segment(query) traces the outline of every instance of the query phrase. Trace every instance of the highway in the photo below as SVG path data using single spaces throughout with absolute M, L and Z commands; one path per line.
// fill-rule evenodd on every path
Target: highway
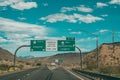
M 78 75 L 74 73 L 69 70 L 65 69 L 61 67 L 55 68 L 57 69 L 49 70 L 47 66 L 42 68 L 31 69 L 23 71 L 13 73 L 4 75 L 0 75 L 0 80 L 91 80 L 89 79 L 84 77 L 80 75 Z

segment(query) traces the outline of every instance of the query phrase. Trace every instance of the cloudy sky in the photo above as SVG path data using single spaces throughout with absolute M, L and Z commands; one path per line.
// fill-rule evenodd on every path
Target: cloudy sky
M 115 42 L 116 42 L 120 41 L 120 0 L 0 0 L 0 47 L 1 47 L 8 50 L 13 53 L 16 49 L 18 47 L 22 45 L 28 45 L 30 44 L 30 40 L 38 39 L 39 40 L 53 39 L 58 39 L 66 37 L 75 37 L 76 39 L 76 45 L 80 47 L 82 51 L 83 52 L 92 50 L 96 48 L 96 42 L 95 44 L 96 36 L 98 36 L 100 46 L 103 43 L 108 43 L 112 42 L 112 30 L 116 31 L 115 32 Z M 53 55 L 60 52 L 30 52 L 30 48 L 23 48 L 18 52 L 17 56 L 34 56 L 39 57 Z

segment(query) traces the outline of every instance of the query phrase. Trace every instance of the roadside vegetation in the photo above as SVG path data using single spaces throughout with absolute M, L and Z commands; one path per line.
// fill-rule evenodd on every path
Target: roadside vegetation
M 100 68 L 100 72 L 106 74 L 117 76 L 120 76 L 120 66 L 116 66 L 112 67 L 114 66 L 110 66 L 106 67 Z

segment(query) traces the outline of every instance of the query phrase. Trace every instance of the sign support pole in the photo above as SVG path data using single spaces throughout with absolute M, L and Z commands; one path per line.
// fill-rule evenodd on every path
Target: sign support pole
M 80 67 L 82 71 L 82 63 L 83 65 L 82 60 L 82 56 L 81 49 L 79 47 L 75 46 L 79 51 L 80 53 Z
M 18 50 L 23 47 L 30 47 L 30 45 L 23 45 L 19 47 L 15 50 L 14 59 L 14 64 L 13 62 L 14 66 L 14 70 L 15 72 L 16 62 L 16 55 Z

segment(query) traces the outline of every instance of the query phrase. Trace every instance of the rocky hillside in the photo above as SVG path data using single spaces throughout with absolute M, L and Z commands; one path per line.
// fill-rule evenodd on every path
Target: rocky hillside
M 116 66 L 120 66 L 120 42 L 116 42 L 114 43 L 106 43 L 102 44 L 99 48 L 99 66 L 101 67 Z M 88 67 L 88 68 L 92 67 L 95 68 L 96 66 L 96 50 L 94 50 L 90 52 L 84 57 L 84 66 Z
M 5 73 L 9 72 L 14 71 L 13 66 L 13 62 L 14 56 L 12 55 L 13 54 L 8 51 L 4 49 L 0 48 L 0 75 L 1 73 Z M 17 65 L 16 70 L 26 69 L 34 67 L 35 67 L 37 66 L 33 64 L 31 63 L 30 63 L 27 61 L 23 59 L 16 57 L 16 67 Z
M 11 53 L 8 51 L 4 49 L 0 48 L 0 59 L 9 60 L 13 60 L 13 57 L 12 53 Z

